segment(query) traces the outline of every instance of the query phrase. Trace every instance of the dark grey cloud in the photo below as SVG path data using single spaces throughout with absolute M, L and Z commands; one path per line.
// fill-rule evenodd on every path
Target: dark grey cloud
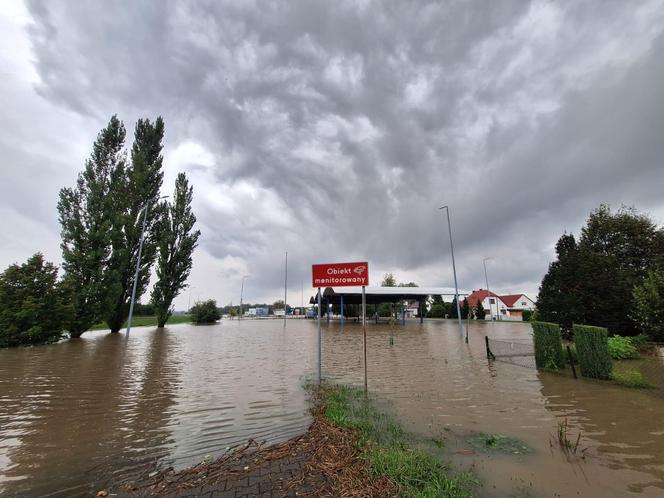
M 29 86 L 43 103 L 91 127 L 76 136 L 79 151 L 114 112 L 131 124 L 138 116 L 163 115 L 167 123 L 166 176 L 171 180 L 176 170 L 187 170 L 196 188 L 196 209 L 204 235 L 192 285 L 229 302 L 243 274 L 249 273 L 256 298 L 278 297 L 283 275 L 283 254 L 288 249 L 293 289 L 307 281 L 311 262 L 368 258 L 376 281 L 384 270 L 425 285 L 451 285 L 447 232 L 439 205 L 450 204 L 461 287 L 476 288 L 483 284 L 482 257 L 493 256 L 490 269 L 494 287 L 507 291 L 534 291 L 551 258 L 553 244 L 563 230 L 577 230 L 590 210 L 601 202 L 635 205 L 664 216 L 664 206 L 657 188 L 663 181 L 661 128 L 664 104 L 657 96 L 662 94 L 664 9 L 662 1 L 638 2 L 341 2 L 28 2 L 30 22 L 25 30 L 36 77 Z M 0 147 L 12 151 L 12 160 L 27 167 L 34 163 L 26 143 L 10 148 L 10 133 Z M 86 155 L 68 154 L 72 176 Z M 33 215 L 43 219 L 48 208 L 42 205 Z M 58 186 L 50 184 L 42 189 L 52 197 Z M 49 142 L 48 131 L 33 138 Z

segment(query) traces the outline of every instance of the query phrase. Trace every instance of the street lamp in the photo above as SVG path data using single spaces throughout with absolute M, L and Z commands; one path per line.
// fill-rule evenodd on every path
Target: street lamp
M 144 234 L 148 209 L 149 205 L 147 204 L 142 208 L 143 214 L 143 218 L 137 261 L 130 304 L 126 335 L 127 337 L 130 332 L 136 292 L 139 275 L 141 257 L 144 240 Z M 170 197 L 168 196 L 162 196 L 157 199 L 157 201 Z M 140 210 L 139 215 L 140 217 Z
M 193 288 L 191 285 L 189 290 L 188 297 L 188 306 L 187 311 L 189 314 L 191 307 L 190 303 L 191 301 L 191 293 L 193 289 Z
M 446 211 L 448 227 L 450 242 L 453 271 L 455 287 L 455 293 L 456 303 L 458 322 L 460 334 L 462 337 L 464 336 L 462 323 L 461 318 L 460 306 L 459 301 L 459 295 L 456 271 L 452 235 L 450 218 L 449 211 L 449 207 L 446 205 L 439 208 L 440 210 L 444 209 Z M 468 342 L 468 337 L 466 334 L 466 342 Z
M 483 263 L 485 276 L 485 280 L 488 294 L 489 304 L 490 317 L 492 322 L 493 322 L 493 316 L 491 304 L 491 295 L 489 287 L 487 272 L 486 265 L 486 261 L 491 260 L 494 258 L 488 257 L 483 259 Z M 497 301 L 496 303 L 496 308 L 497 306 Z
M 243 293 L 244 281 L 248 276 L 246 275 L 242 277 L 241 289 L 240 304 L 240 310 L 238 318 L 238 320 L 241 320 L 242 319 L 243 311 Z

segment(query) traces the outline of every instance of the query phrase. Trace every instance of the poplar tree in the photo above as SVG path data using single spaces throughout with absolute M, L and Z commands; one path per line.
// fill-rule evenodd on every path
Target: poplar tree
M 161 216 L 156 231 L 158 238 L 157 282 L 153 289 L 151 296 L 159 327 L 164 327 L 172 313 L 171 305 L 174 299 L 186 286 L 186 282 L 192 267 L 192 255 L 201 232 L 193 229 L 197 219 L 191 209 L 191 205 L 193 197 L 193 189 L 189 184 L 185 173 L 179 173 L 176 180 L 174 195 L 172 203 L 164 202 L 160 208 Z
M 127 166 L 126 173 L 118 181 L 108 214 L 111 222 L 111 243 L 112 251 L 105 280 L 106 289 L 105 316 L 112 333 L 119 332 L 128 316 L 130 298 L 138 256 L 139 244 L 143 222 L 143 209 L 147 209 L 147 213 L 143 246 L 138 277 L 136 295 L 137 299 L 145 292 L 150 276 L 150 269 L 156 259 L 157 247 L 155 227 L 159 218 L 158 201 L 163 180 L 162 163 L 162 142 L 164 134 L 164 122 L 159 116 L 152 124 L 149 119 L 139 119 L 136 125 L 131 153 L 131 164 Z
M 72 337 L 77 337 L 102 319 L 102 307 L 106 293 L 105 286 L 105 277 L 111 253 L 111 238 L 112 220 L 109 214 L 114 208 L 118 184 L 122 183 L 126 167 L 126 156 L 123 150 L 126 134 L 124 124 L 114 114 L 106 127 L 99 132 L 90 157 L 86 162 L 84 171 L 80 173 L 75 188 L 63 188 L 60 192 L 58 207 L 59 219 L 61 226 L 64 279 L 63 286 L 66 290 L 71 307 L 71 315 L 66 327 Z

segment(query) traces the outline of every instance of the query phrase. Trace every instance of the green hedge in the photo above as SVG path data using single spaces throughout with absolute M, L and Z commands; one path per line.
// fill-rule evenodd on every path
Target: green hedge
M 557 324 L 542 322 L 532 322 L 534 337 L 535 360 L 537 368 L 558 369 L 562 369 L 565 365 L 565 359 L 561 342 L 560 328 Z
M 612 365 L 608 347 L 608 337 L 606 328 L 583 325 L 574 325 L 573 328 L 579 364 L 582 376 L 591 378 L 604 379 L 611 379 Z

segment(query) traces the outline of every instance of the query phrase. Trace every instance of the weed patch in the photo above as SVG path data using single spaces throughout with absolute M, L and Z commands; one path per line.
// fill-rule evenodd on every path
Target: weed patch
M 359 390 L 342 386 L 324 386 L 321 391 L 326 406 L 324 414 L 335 425 L 355 431 L 358 436 L 358 444 L 362 459 L 368 462 L 371 472 L 376 476 L 386 476 L 399 488 L 399 496 L 410 497 L 438 497 L 463 498 L 472 496 L 471 489 L 478 484 L 476 477 L 468 473 L 452 474 L 449 467 L 422 449 L 415 449 L 410 446 L 407 435 L 403 429 L 386 413 L 377 409 L 373 403 Z
M 499 434 L 494 434 L 481 432 L 472 435 L 468 438 L 468 442 L 477 450 L 485 452 L 495 452 L 509 454 L 527 454 L 533 451 L 527 444 L 520 440 L 515 438 Z

